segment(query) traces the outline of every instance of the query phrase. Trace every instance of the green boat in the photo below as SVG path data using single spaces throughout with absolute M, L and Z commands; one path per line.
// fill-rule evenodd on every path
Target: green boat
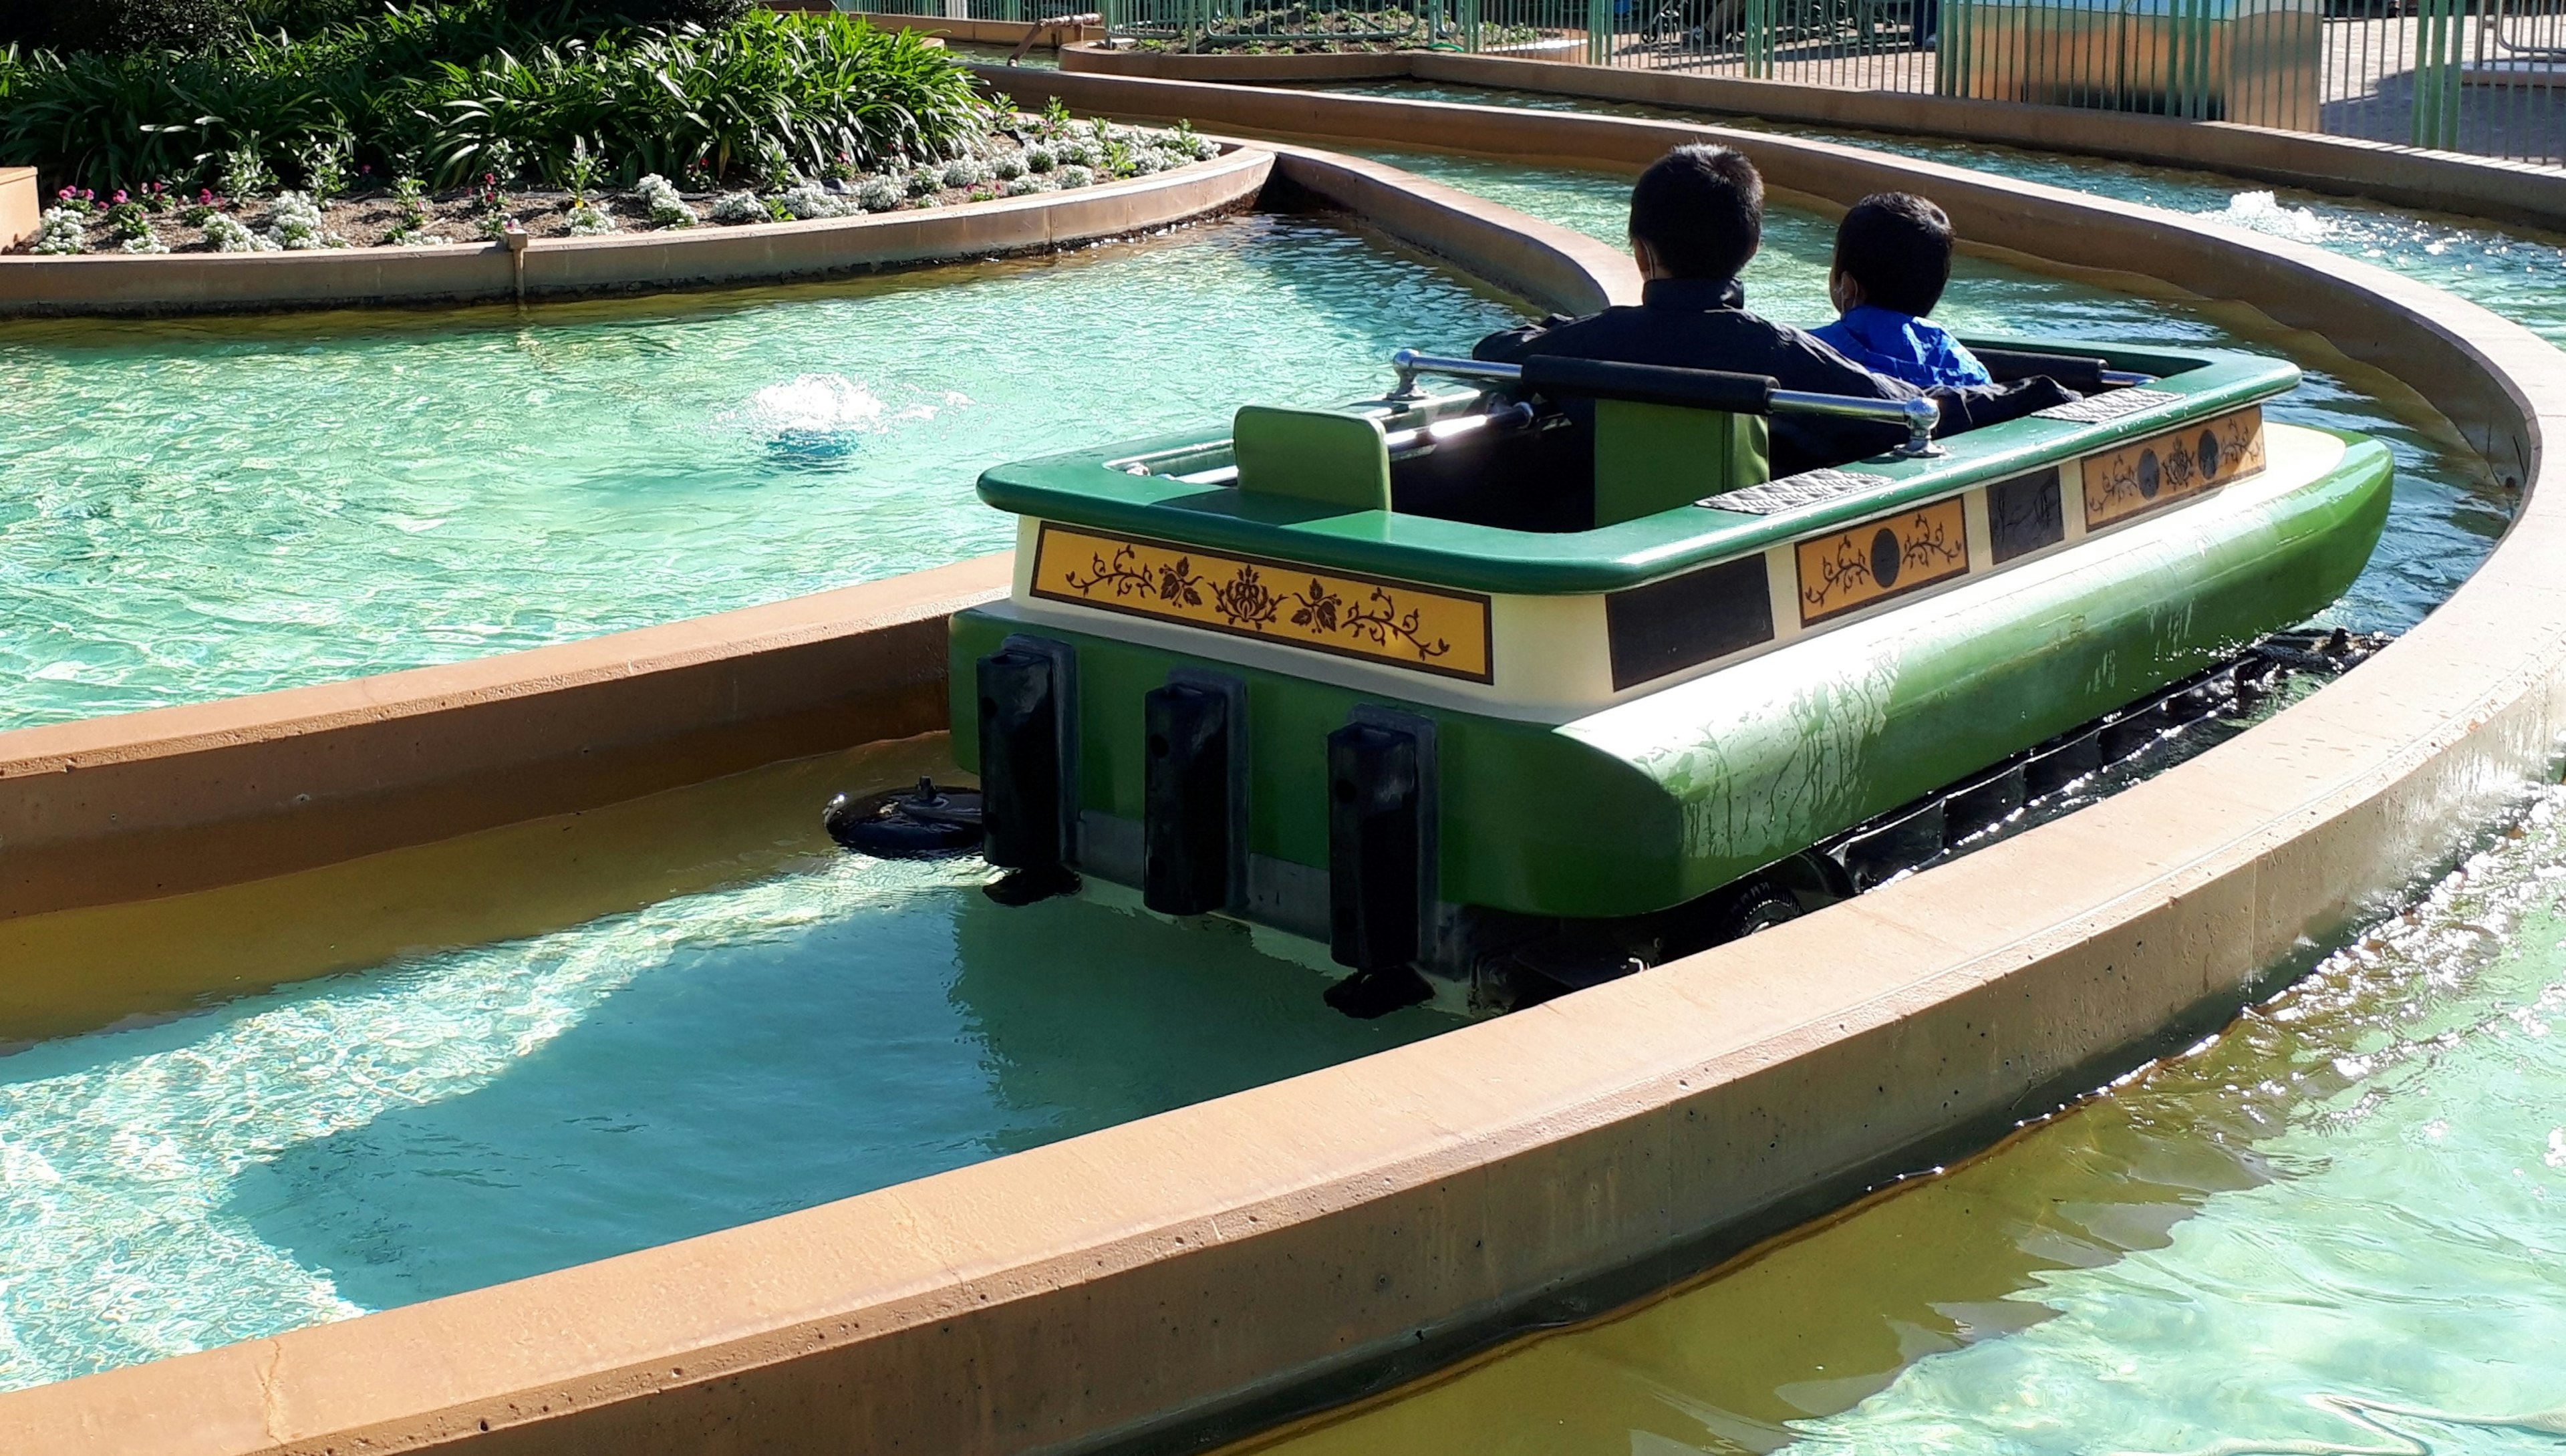
M 1222 427 L 1000 465 L 979 480 L 982 499 L 1021 518 L 1011 597 L 952 620 L 953 756 L 983 782 L 986 854 L 1025 899 L 1090 879 L 1126 886 L 1156 912 L 1229 916 L 1322 942 L 1353 973 L 1330 998 L 1363 1015 L 1423 998 L 1439 980 L 1488 1005 L 1519 1005 L 1747 932 L 1862 887 L 1861 833 L 1956 784 L 1992 785 L 1998 806 L 2091 765 L 2096 726 L 2335 601 L 2362 569 L 2384 528 L 2392 459 L 2378 441 L 2267 420 L 2262 405 L 2298 384 L 2291 364 L 2251 356 L 1971 341 L 2001 379 L 2046 372 L 2085 397 L 2024 418 L 1935 440 L 1933 406 L 1794 394 L 1754 376 L 1554 360 L 1505 366 L 1401 353 L 1390 394 L 1330 411 L 1247 406 Z M 1793 411 L 1880 419 L 1893 448 L 1839 468 L 1767 478 L 1767 419 Z

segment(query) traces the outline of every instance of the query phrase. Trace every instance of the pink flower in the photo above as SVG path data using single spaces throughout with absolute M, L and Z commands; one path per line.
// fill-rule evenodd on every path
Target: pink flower
M 75 189 L 69 186 L 65 186 L 58 193 L 58 200 L 67 201 L 72 199 L 77 195 Z
M 112 203 L 123 204 L 129 200 L 126 189 L 119 188 L 112 195 Z

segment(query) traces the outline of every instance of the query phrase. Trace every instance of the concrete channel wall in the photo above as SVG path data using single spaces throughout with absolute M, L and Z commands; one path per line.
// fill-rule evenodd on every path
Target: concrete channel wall
M 1272 158 L 1259 148 L 1241 148 L 1207 162 L 1102 186 L 935 209 L 807 221 L 404 248 L 365 248 L 232 254 L 0 256 L 0 315 L 165 314 L 572 296 L 808 278 L 956 259 L 1043 251 L 1147 231 L 1250 203 L 1265 182 Z
M 1831 127 L 1975 140 L 2165 165 L 2183 165 L 2268 183 L 2550 228 L 2566 227 L 2566 168 L 2236 123 L 2191 121 L 2139 114 L 1706 76 L 1642 68 L 1601 67 L 1567 61 L 1429 51 L 1299 56 L 1185 55 L 1115 49 L 1092 42 L 1063 48 L 1060 66 L 1067 71 L 1177 81 L 1274 85 L 1393 79 L 1523 91 Z
M 2481 571 L 2420 628 L 2356 673 L 2236 740 L 2090 810 L 1764 935 L 1525 1012 L 1304 1077 L 777 1219 L 406 1309 L 0 1397 L 0 1449 L 123 1453 L 390 1452 L 1075 1451 L 1187 1446 L 1417 1371 L 1543 1315 L 1574 1314 L 1635 1293 L 2030 1113 L 2178 1032 L 2221 1021 L 2264 972 L 2402 887 L 2548 766 L 2566 704 L 2566 596 L 2547 567 L 2566 546 L 2566 504 L 2542 445 L 2566 420 L 2566 359 L 2515 325 L 2390 273 L 2327 253 L 2161 212 L 1849 150 L 1743 136 L 1778 185 L 1839 200 L 1895 182 L 1939 196 L 1972 238 L 2086 267 L 2137 268 L 2213 296 L 2241 298 L 2395 370 L 2451 414 L 2529 492 L 2512 532 Z M 1632 163 L 1700 128 L 1536 114 L 1471 116 L 1402 104 L 1278 117 L 1273 97 L 1068 76 L 1072 105 L 1350 136 L 1363 117 L 1379 141 Z

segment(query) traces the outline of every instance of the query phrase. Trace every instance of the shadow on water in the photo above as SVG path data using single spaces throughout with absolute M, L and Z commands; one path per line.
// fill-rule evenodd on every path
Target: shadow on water
M 285 1148 L 240 1170 L 221 1215 L 333 1282 L 340 1297 L 370 1309 L 395 1306 L 560 1268 L 833 1200 L 1334 1064 L 1455 1024 L 1423 1014 L 1359 1025 L 1322 1010 L 1318 971 L 1257 952 L 1243 933 L 1181 926 L 1076 899 L 1004 910 L 955 865 L 854 915 L 828 916 L 738 939 L 680 947 L 592 1007 L 579 1022 L 476 1088 Z

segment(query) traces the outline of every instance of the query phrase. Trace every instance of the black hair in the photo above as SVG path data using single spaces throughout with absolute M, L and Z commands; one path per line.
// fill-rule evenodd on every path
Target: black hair
M 1949 279 L 1954 233 L 1945 212 L 1929 199 L 1912 193 L 1888 192 L 1865 196 L 1845 215 L 1837 234 L 1833 266 L 1860 285 L 1866 304 L 1919 317 L 1928 314 L 1938 301 Z
M 1764 184 L 1750 160 L 1730 148 L 1697 143 L 1678 146 L 1644 170 L 1633 189 L 1628 232 L 1633 239 L 1647 243 L 1660 266 L 1673 277 L 1719 280 L 1734 278 L 1760 247 Z

